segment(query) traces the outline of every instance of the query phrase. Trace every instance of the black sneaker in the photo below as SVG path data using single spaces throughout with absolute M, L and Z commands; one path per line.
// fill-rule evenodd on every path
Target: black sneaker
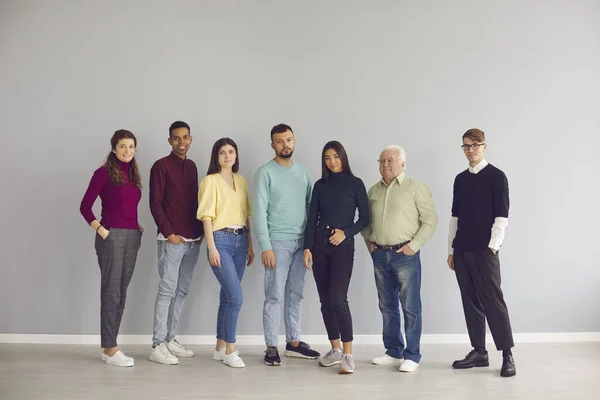
M 287 343 L 286 348 L 284 355 L 287 357 L 294 357 L 308 359 L 315 359 L 319 357 L 320 353 L 316 351 L 311 349 L 307 343 L 301 341 L 297 347 L 292 346 L 290 343 Z
M 266 365 L 273 366 L 277 366 L 281 365 L 281 360 L 276 347 L 267 347 L 265 354 L 264 361 Z

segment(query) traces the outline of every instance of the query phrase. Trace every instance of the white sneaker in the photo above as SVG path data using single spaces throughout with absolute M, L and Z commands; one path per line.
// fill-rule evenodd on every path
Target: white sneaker
M 236 368 L 243 368 L 245 367 L 245 363 L 243 361 L 239 356 L 239 354 L 237 350 L 229 354 L 226 354 L 223 359 L 223 363 L 231 367 Z
M 169 350 L 174 356 L 179 357 L 193 357 L 195 354 L 193 350 L 187 349 L 182 345 L 175 339 L 174 339 L 167 343 L 167 346 Z
M 411 360 L 408 360 L 408 359 L 403 361 L 399 368 L 399 371 L 404 372 L 412 372 L 418 369 L 419 365 L 419 364 Z
M 179 360 L 170 351 L 167 345 L 164 342 L 157 346 L 152 349 L 149 356 L 149 360 L 160 364 L 169 365 L 174 365 L 179 364 Z
M 225 347 L 224 347 L 219 350 L 214 350 L 213 355 L 213 360 L 219 361 L 223 361 L 226 354 L 226 350 Z
M 106 356 L 105 363 L 110 365 L 124 367 L 129 367 L 134 366 L 134 362 L 133 358 L 125 356 L 123 352 L 119 350 L 112 356 Z
M 108 355 L 103 352 L 101 354 L 101 360 L 105 362 L 107 360 L 108 356 Z M 131 359 L 133 362 L 133 358 L 125 355 L 123 354 L 125 358 Z
M 372 359 L 372 363 L 378 365 L 383 365 L 400 364 L 405 360 L 402 358 L 396 358 L 392 357 L 387 354 L 384 354 L 384 355 L 376 357 Z

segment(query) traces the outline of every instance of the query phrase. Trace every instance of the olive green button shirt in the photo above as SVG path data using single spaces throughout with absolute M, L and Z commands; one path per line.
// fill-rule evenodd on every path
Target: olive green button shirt
M 361 232 L 364 238 L 380 245 L 395 245 L 408 241 L 411 249 L 416 252 L 431 238 L 437 226 L 437 216 L 430 189 L 423 183 L 402 173 L 392 181 L 390 185 L 386 185 L 383 179 L 371 187 L 368 194 L 371 216 L 371 224 Z

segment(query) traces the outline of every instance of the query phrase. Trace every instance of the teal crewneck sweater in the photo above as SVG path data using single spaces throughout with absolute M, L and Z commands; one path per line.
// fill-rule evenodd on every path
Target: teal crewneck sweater
M 254 199 L 252 207 L 256 235 L 262 251 L 272 249 L 271 240 L 299 240 L 303 235 L 312 192 L 312 180 L 308 169 L 302 164 L 295 162 L 289 167 L 280 166 L 274 159 L 257 169 L 254 178 Z

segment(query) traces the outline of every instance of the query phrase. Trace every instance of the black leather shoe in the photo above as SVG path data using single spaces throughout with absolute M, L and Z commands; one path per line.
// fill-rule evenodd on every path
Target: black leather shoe
M 502 377 L 511 377 L 516 375 L 516 369 L 513 357 L 512 355 L 508 355 L 503 357 L 503 362 L 501 370 L 501 373 L 500 373 Z
M 475 367 L 488 367 L 489 363 L 488 354 L 481 354 L 474 350 L 472 350 L 466 355 L 464 359 L 455 361 L 453 362 L 452 367 L 456 369 L 467 369 Z

